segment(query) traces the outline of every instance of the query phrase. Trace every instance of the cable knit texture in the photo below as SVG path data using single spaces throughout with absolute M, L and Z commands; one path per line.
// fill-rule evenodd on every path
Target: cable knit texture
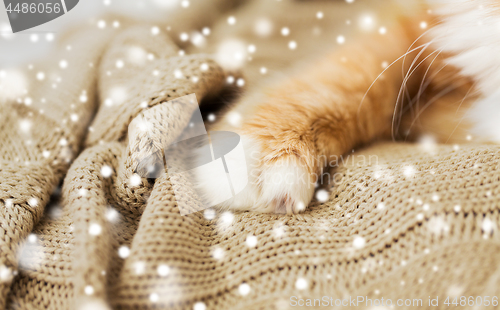
M 390 143 L 377 144 L 351 154 L 331 173 L 333 182 L 328 187 L 329 199 L 319 201 L 315 199 L 303 214 L 287 216 L 249 213 L 215 213 L 213 218 L 202 212 L 180 216 L 168 173 L 153 181 L 134 178 L 138 158 L 144 153 L 153 152 L 180 135 L 194 107 L 171 100 L 194 92 L 198 100 L 220 93 L 227 84 L 228 74 L 210 56 L 178 45 L 165 34 L 166 25 L 158 35 L 151 32 L 151 26 L 123 21 L 119 28 L 86 27 L 67 34 L 52 59 L 36 65 L 34 70 L 50 73 L 44 81 L 28 79 L 29 100 L 0 102 L 0 309 L 192 309 L 198 302 L 210 309 L 288 309 L 290 296 L 309 298 L 360 296 L 376 299 L 423 298 L 425 307 L 429 296 L 457 296 L 494 296 L 500 294 L 500 245 L 498 231 L 500 224 L 500 147 L 478 145 L 438 146 L 432 155 L 417 145 Z M 315 23 L 318 8 L 327 14 L 343 14 L 345 8 L 327 2 L 283 1 L 291 9 L 269 10 L 273 20 L 301 16 L 291 28 Z M 278 70 L 288 59 L 275 47 L 256 55 L 252 63 L 243 70 L 248 82 L 254 82 L 261 66 Z M 128 135 L 129 123 L 147 109 L 155 109 L 150 143 Z M 259 9 L 274 5 L 255 1 L 234 12 L 240 29 L 248 29 Z M 220 12 L 211 11 L 214 40 L 225 37 L 226 11 L 235 2 L 219 0 Z M 203 16 L 203 22 L 209 23 L 202 7 L 199 11 L 189 11 L 188 19 L 177 18 L 179 31 L 201 26 L 195 16 Z M 289 41 L 278 34 L 267 39 L 272 44 Z M 26 70 L 25 77 L 35 77 L 34 71 Z M 117 65 L 117 60 L 124 60 L 125 66 Z M 210 44 L 205 51 L 216 48 Z

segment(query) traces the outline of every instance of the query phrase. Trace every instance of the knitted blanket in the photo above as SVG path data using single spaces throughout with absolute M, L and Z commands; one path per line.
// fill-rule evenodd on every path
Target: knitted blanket
M 237 2 L 214 0 L 215 10 L 191 0 L 192 9 L 161 26 L 145 25 L 113 16 L 104 17 L 105 27 L 100 22 L 68 32 L 51 58 L 29 68 L 23 73 L 26 92 L 15 98 L 2 97 L 0 121 L 0 309 L 289 309 L 297 306 L 366 309 L 380 305 L 404 308 L 446 308 L 446 299 L 451 307 L 466 302 L 466 307 L 488 299 L 491 308 L 500 292 L 499 190 L 500 147 L 488 145 L 437 146 L 430 151 L 417 145 L 382 142 L 345 156 L 330 174 L 331 184 L 319 193 L 303 214 L 289 215 L 219 212 L 212 209 L 181 216 L 168 172 L 154 181 L 136 177 L 137 158 L 181 134 L 184 124 L 178 121 L 191 114 L 190 108 L 171 100 L 194 93 L 202 105 L 225 88 L 236 75 L 221 68 L 206 52 L 214 51 L 216 44 L 189 48 L 178 37 L 185 29 L 197 29 L 211 22 L 214 41 L 227 36 L 227 13 Z M 269 19 L 278 22 L 293 18 L 299 44 L 312 39 L 309 25 L 316 23 L 318 8 L 326 15 L 345 14 L 345 4 L 302 1 L 255 1 L 232 12 L 237 21 L 235 32 L 253 42 L 267 42 L 242 73 L 247 84 L 256 83 L 262 67 L 278 70 L 288 61 L 279 48 L 287 48 L 289 39 L 278 34 L 264 39 L 245 34 L 251 23 L 265 11 Z M 135 117 L 153 108 L 154 142 L 129 141 L 128 126 Z M 345 21 L 332 18 L 320 25 L 331 30 Z M 296 52 L 309 54 L 310 46 Z M 250 86 L 246 92 L 258 91 Z

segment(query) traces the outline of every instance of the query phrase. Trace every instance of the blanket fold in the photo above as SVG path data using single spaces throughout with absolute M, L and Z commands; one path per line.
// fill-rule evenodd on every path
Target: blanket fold
M 13 98 L 1 104 L 6 105 L 0 116 L 0 149 L 3 159 L 0 168 L 1 189 L 0 194 L 0 253 L 0 266 L 3 275 L 0 284 L 0 308 L 5 306 L 6 299 L 11 281 L 16 272 L 18 264 L 16 259 L 21 244 L 32 230 L 42 215 L 50 195 L 67 169 L 69 164 L 79 151 L 82 139 L 96 106 L 95 100 L 94 67 L 113 31 L 105 30 L 96 35 L 91 35 L 96 30 L 78 30 L 71 36 L 60 42 L 60 48 L 52 60 L 19 73 L 21 77 L 20 82 L 25 88 L 18 98 Z M 44 79 L 36 78 L 38 71 L 43 73 Z M 74 48 L 77 52 L 71 52 Z

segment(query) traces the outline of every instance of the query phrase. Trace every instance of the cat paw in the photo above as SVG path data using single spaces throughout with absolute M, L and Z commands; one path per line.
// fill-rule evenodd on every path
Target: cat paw
M 290 149 L 289 144 L 285 147 L 265 147 L 266 143 L 248 135 L 240 135 L 245 155 L 246 167 L 240 167 L 239 171 L 234 171 L 231 182 L 240 184 L 248 179 L 246 187 L 231 198 L 215 206 L 223 210 L 246 211 L 253 211 L 265 213 L 288 214 L 296 214 L 306 209 L 314 194 L 317 178 L 308 162 L 306 157 L 300 155 L 299 151 Z M 205 201 L 215 201 L 219 198 L 221 185 L 211 177 L 215 172 L 205 171 L 197 176 L 197 184 L 198 192 Z M 237 166 L 237 159 L 225 158 L 228 168 Z

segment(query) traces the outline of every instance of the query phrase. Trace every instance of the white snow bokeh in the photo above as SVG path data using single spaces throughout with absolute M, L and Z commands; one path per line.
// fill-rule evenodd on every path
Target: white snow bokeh
M 261 17 L 256 20 L 254 24 L 254 32 L 257 36 L 264 37 L 271 35 L 274 29 L 274 25 L 272 21 L 272 20 L 269 19 L 264 17 Z
M 253 235 L 248 235 L 246 239 L 246 244 L 249 248 L 253 248 L 257 246 L 258 242 L 258 238 L 257 237 Z
M 201 302 L 196 302 L 194 305 L 193 310 L 206 310 L 206 306 L 205 303 Z
M 168 265 L 162 264 L 157 267 L 157 272 L 161 277 L 165 277 L 169 275 L 170 273 L 170 267 Z
M 217 260 L 221 260 L 224 256 L 224 254 L 225 254 L 223 249 L 219 247 L 215 247 L 212 252 L 212 257 Z
M 123 258 L 123 259 L 127 258 L 130 254 L 130 250 L 129 247 L 125 246 L 121 246 L 118 250 L 118 253 L 119 257 Z
M 5 100 L 10 100 L 15 99 L 23 95 L 27 92 L 29 86 L 27 77 L 20 71 L 15 69 L 8 70 L 0 70 L 0 101 Z
M 241 296 L 245 296 L 249 294 L 251 290 L 250 286 L 246 283 L 242 283 L 238 288 L 238 291 Z
M 302 278 L 298 278 L 295 284 L 296 289 L 300 290 L 304 290 L 308 287 L 308 283 L 306 279 Z
M 353 247 L 356 249 L 360 249 L 364 247 L 366 243 L 366 239 L 360 236 L 356 236 L 353 240 Z
M 226 70 L 235 70 L 240 68 L 244 65 L 246 60 L 248 56 L 247 44 L 243 41 L 235 38 L 231 38 L 223 41 L 218 45 L 215 57 L 216 61 Z
M 443 216 L 432 216 L 427 223 L 428 227 L 430 233 L 436 235 L 441 235 L 446 233 L 450 231 L 450 226 L 445 217 Z
M 323 203 L 327 201 L 329 199 L 329 195 L 330 196 L 328 191 L 324 189 L 321 189 L 316 192 L 316 198 L 319 202 Z
M 32 232 L 27 238 L 27 239 L 21 246 L 18 251 L 18 260 L 20 269 L 31 270 L 38 270 L 44 261 L 47 257 L 40 239 L 38 235 Z

